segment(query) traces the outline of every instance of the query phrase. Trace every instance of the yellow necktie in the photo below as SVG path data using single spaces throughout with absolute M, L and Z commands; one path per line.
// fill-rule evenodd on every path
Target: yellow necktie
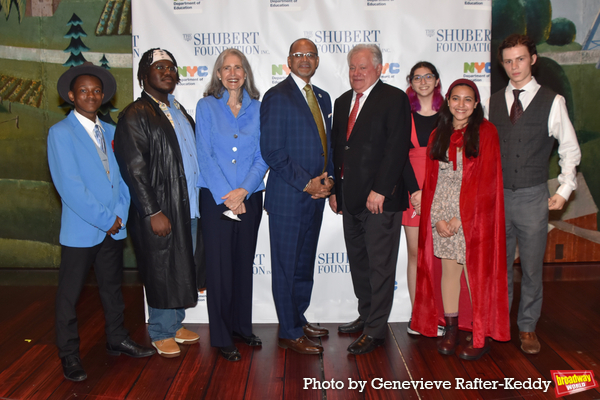
M 318 129 L 321 140 L 324 153 L 324 166 L 323 171 L 325 171 L 327 166 L 328 159 L 327 148 L 327 140 L 325 128 L 323 123 L 323 119 L 321 113 L 317 100 L 311 86 L 308 83 L 303 89 L 306 93 L 308 104 Z

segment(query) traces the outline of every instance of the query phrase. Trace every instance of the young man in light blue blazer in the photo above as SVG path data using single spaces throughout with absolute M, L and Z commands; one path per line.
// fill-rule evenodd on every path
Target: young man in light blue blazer
M 48 160 L 53 182 L 61 198 L 62 206 L 60 241 L 62 247 L 58 289 L 56 297 L 56 339 L 65 378 L 74 381 L 81 381 L 87 378 L 80 360 L 76 310 L 76 305 L 90 268 L 93 263 L 105 316 L 105 330 L 107 338 L 107 350 L 110 355 L 125 354 L 132 357 L 145 357 L 154 354 L 154 349 L 141 346 L 132 340 L 123 325 L 124 304 L 121 289 L 123 261 L 123 240 L 126 236 L 125 224 L 127 220 L 130 201 L 129 191 L 122 179 L 112 148 L 115 127 L 98 120 L 97 112 L 101 105 L 109 101 L 116 91 L 116 80 L 107 70 L 89 63 L 68 69 L 58 80 L 58 93 L 67 102 L 76 108 L 62 121 L 50 128 L 48 139 Z

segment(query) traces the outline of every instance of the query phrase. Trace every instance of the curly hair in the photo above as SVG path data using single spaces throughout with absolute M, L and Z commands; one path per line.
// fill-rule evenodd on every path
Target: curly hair
M 174 66 L 177 68 L 177 74 L 176 83 L 179 83 L 180 79 L 178 67 L 175 57 L 168 51 L 164 49 L 157 48 L 153 48 L 146 51 L 141 57 L 139 63 L 137 75 L 139 84 L 143 89 L 143 81 L 147 76 L 151 66 L 153 63 L 153 52 L 156 50 L 161 50 L 168 54 L 173 61 Z

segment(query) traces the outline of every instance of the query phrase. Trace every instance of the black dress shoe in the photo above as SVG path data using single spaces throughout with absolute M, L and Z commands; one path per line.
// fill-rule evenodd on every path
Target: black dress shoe
M 253 333 L 249 336 L 245 336 L 241 334 L 236 332 L 232 332 L 232 337 L 236 339 L 241 339 L 246 345 L 251 346 L 262 346 L 262 342 L 260 338 L 254 334 Z
M 76 355 L 70 355 L 61 358 L 62 365 L 64 377 L 69 380 L 77 382 L 85 380 L 87 377 L 87 375 L 82 367 L 80 357 Z
M 226 347 L 220 347 L 219 349 L 220 351 L 220 355 L 224 358 L 229 361 L 240 361 L 241 359 L 241 355 L 238 350 L 235 346 L 230 346 Z
M 365 322 L 359 318 L 349 323 L 341 325 L 338 326 L 338 331 L 341 333 L 353 333 L 362 332 L 364 328 Z
M 367 335 L 363 333 L 359 338 L 352 343 L 348 348 L 348 351 L 352 354 L 358 355 L 370 353 L 372 351 L 376 348 L 384 344 L 384 339 L 378 339 Z
M 129 336 L 124 341 L 117 345 L 112 345 L 108 343 L 106 346 L 108 355 L 118 356 L 121 354 L 136 358 L 148 357 L 156 353 L 155 349 L 147 347 L 142 346 L 133 341 Z

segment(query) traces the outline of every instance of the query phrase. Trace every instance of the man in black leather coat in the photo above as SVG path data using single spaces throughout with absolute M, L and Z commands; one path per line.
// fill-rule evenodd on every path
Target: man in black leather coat
M 121 113 L 115 134 L 114 149 L 123 177 L 131 192 L 130 229 L 140 272 L 145 288 L 149 311 L 148 329 L 153 345 L 163 357 L 171 358 L 181 355 L 178 344 L 190 344 L 198 342 L 199 336 L 182 326 L 186 308 L 196 305 L 199 287 L 196 280 L 195 243 L 201 243 L 200 232 L 196 236 L 199 213 L 199 191 L 196 187 L 198 172 L 193 120 L 171 94 L 179 80 L 176 61 L 170 52 L 159 49 L 150 49 L 141 58 L 137 77 L 144 89 L 141 96 Z M 196 253 L 197 260 L 202 260 L 202 250 Z

